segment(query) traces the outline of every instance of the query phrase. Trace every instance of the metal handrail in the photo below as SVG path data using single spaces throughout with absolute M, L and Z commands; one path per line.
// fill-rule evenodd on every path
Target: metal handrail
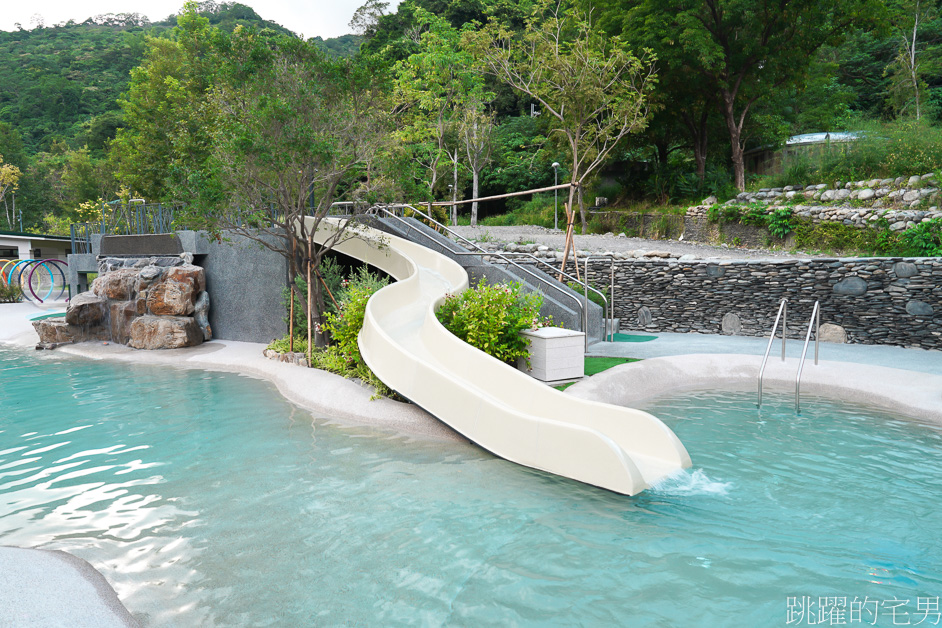
M 515 252 L 502 252 L 501 255 L 514 255 L 527 257 L 552 269 L 554 273 L 563 276 L 596 293 L 604 300 L 608 303 L 604 293 L 570 274 L 560 270 L 551 264 L 529 253 Z M 584 328 L 588 329 L 587 302 L 587 294 L 585 305 L 580 301 L 580 307 L 583 313 Z M 566 292 L 560 289 L 560 293 L 569 295 Z
M 449 253 L 457 255 L 485 255 L 498 257 L 532 277 L 542 282 L 545 281 L 543 279 L 530 270 L 505 257 L 502 253 L 491 252 L 487 251 L 475 243 L 465 238 L 429 216 L 418 210 L 412 206 L 403 204 L 393 207 L 406 207 L 424 217 L 449 233 L 469 244 L 478 250 L 478 252 L 464 252 L 448 251 Z M 420 233 L 409 223 L 403 218 L 388 210 L 382 206 L 376 205 L 371 209 L 376 209 L 405 224 L 418 233 Z M 574 299 L 577 304 L 582 308 L 582 304 L 579 299 L 559 288 L 558 291 L 562 294 Z M 584 332 L 586 351 L 588 348 L 588 330 L 586 325 L 582 331 Z M 585 318 L 585 312 L 583 308 L 583 318 Z
M 782 320 L 782 360 L 784 363 L 785 357 L 785 347 L 787 331 L 787 298 L 783 298 L 780 304 L 767 347 L 763 358 L 758 377 L 758 396 L 757 407 L 761 408 L 762 398 L 762 383 L 763 375 L 780 319 Z
M 597 290 L 593 290 L 599 294 L 605 303 L 605 322 L 603 326 L 603 335 L 608 336 L 610 343 L 612 340 L 612 335 L 607 334 L 609 322 L 612 318 L 612 314 L 608 300 L 603 293 Z M 584 276 L 587 278 L 584 284 L 585 292 L 585 307 L 584 311 L 585 315 L 585 324 L 588 328 L 588 291 L 590 287 L 588 283 L 588 265 L 593 256 L 588 256 L 585 258 L 584 269 Z M 604 259 L 604 257 L 596 257 L 596 259 Z
M 815 329 L 815 355 L 814 364 L 818 366 L 819 342 L 820 312 L 820 303 L 816 300 L 809 323 L 796 377 L 796 389 L 795 398 L 796 414 L 800 412 L 800 380 L 813 325 Z

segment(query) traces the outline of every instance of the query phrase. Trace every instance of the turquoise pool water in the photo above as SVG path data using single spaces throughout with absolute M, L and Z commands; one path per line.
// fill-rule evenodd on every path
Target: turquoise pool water
M 669 422 L 692 453 L 695 469 L 639 496 L 628 498 L 513 465 L 466 445 L 425 443 L 315 420 L 286 402 L 268 384 L 234 375 L 127 366 L 0 349 L 0 544 L 64 549 L 89 561 L 105 574 L 130 610 L 148 625 L 494 625 L 783 626 L 804 598 L 845 597 L 848 613 L 855 597 L 881 603 L 860 608 L 861 623 L 893 626 L 887 600 L 904 600 L 912 624 L 932 625 L 931 601 L 942 594 L 942 430 L 858 408 L 842 408 L 809 397 L 796 419 L 789 396 L 772 396 L 759 415 L 750 396 L 696 394 L 654 403 L 648 408 Z

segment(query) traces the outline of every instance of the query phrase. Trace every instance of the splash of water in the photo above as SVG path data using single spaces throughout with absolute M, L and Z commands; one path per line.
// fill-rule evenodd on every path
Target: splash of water
M 652 490 L 660 494 L 671 495 L 717 495 L 726 496 L 732 483 L 718 481 L 710 479 L 702 469 L 691 470 L 684 470 L 663 479 L 652 487 Z

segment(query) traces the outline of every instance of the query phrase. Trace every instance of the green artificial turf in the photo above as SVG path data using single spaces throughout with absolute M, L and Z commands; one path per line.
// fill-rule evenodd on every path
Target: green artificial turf
M 632 334 L 616 333 L 614 336 L 614 342 L 645 342 L 655 340 L 657 336 L 651 336 Z
M 606 357 L 585 357 L 584 368 L 584 373 L 586 377 L 594 375 L 619 365 L 627 363 L 639 361 L 638 359 L 630 358 Z M 573 383 L 568 383 L 555 387 L 559 390 L 563 390 Z

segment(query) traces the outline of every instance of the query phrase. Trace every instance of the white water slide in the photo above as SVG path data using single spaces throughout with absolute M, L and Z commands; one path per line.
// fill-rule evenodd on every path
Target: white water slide
M 660 420 L 646 412 L 574 398 L 544 384 L 461 341 L 441 325 L 434 312 L 446 294 L 463 292 L 468 286 L 468 274 L 459 264 L 429 248 L 375 229 L 358 226 L 334 249 L 383 270 L 397 280 L 369 299 L 359 340 L 360 352 L 369 366 L 383 382 L 477 444 L 507 460 L 624 494 L 635 495 L 661 479 L 691 465 L 689 455 L 675 434 Z M 321 244 L 333 234 L 341 219 L 324 219 L 314 239 Z

